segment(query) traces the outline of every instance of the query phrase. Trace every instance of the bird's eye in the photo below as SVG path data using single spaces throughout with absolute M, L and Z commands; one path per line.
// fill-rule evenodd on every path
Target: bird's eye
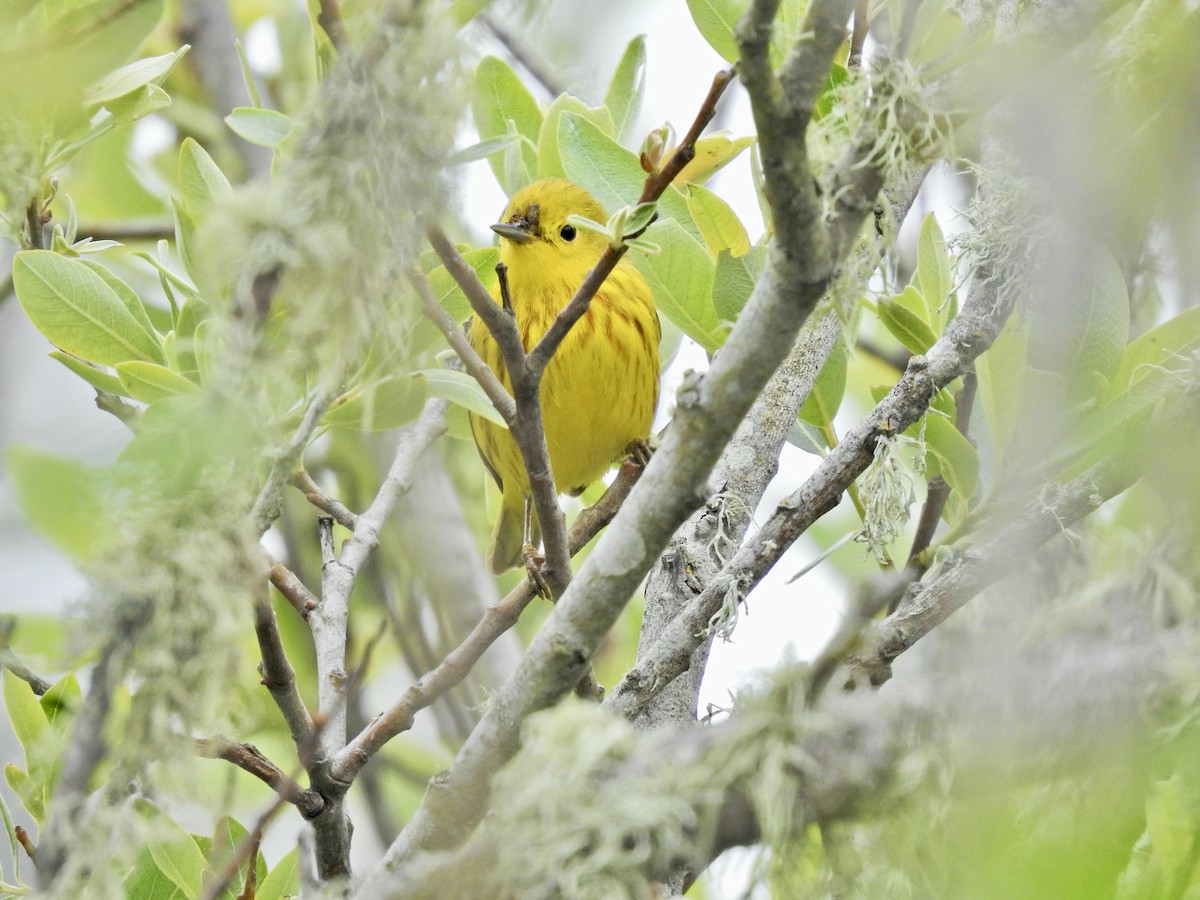
M 569 242 L 574 240 L 576 236 L 576 230 L 573 226 L 568 224 L 563 226 L 560 231 L 561 236 L 564 240 Z

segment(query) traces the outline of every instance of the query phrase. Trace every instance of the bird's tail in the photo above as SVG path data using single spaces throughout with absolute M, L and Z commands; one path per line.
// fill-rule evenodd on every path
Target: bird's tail
M 522 564 L 521 554 L 524 543 L 524 499 L 521 495 L 513 499 L 506 495 L 502 499 L 501 509 L 493 533 L 486 560 L 492 573 L 499 574 Z M 540 538 L 540 529 L 534 514 L 532 525 L 532 542 L 536 548 Z

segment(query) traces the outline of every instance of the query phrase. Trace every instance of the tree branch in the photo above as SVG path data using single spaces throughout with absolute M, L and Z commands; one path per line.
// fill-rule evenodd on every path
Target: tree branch
M 663 633 L 656 646 L 626 675 L 608 703 L 625 716 L 635 716 L 661 689 L 686 668 L 695 648 L 704 640 L 714 616 L 718 615 L 730 590 L 745 596 L 809 526 L 839 503 L 842 494 L 871 462 L 876 441 L 883 435 L 903 432 L 926 412 L 928 405 L 939 390 L 969 369 L 975 358 L 994 341 L 1009 313 L 1000 306 L 993 286 L 985 282 L 972 291 L 961 311 L 925 357 L 913 357 L 904 376 L 885 398 L 833 449 L 804 484 L 781 502 L 775 513 Z
M 227 761 L 257 778 L 273 790 L 282 799 L 294 805 L 306 819 L 311 819 L 325 809 L 325 801 L 317 792 L 305 789 L 280 769 L 252 744 L 232 742 L 220 736 L 211 738 L 199 738 L 194 741 L 196 752 L 203 757 Z

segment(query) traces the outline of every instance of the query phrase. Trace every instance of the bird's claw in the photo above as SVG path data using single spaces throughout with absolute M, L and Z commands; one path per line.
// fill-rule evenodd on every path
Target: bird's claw
M 539 554 L 532 544 L 527 543 L 522 547 L 521 558 L 527 574 L 537 593 L 547 600 L 553 601 L 553 596 L 548 583 L 541 572 L 545 564 L 545 558 Z

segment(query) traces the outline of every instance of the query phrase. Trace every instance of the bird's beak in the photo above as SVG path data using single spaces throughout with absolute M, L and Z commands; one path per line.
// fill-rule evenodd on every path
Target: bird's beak
M 490 226 L 492 230 L 502 237 L 519 244 L 524 244 L 533 240 L 533 236 L 530 233 L 527 225 L 520 225 L 509 223 L 498 223 Z

